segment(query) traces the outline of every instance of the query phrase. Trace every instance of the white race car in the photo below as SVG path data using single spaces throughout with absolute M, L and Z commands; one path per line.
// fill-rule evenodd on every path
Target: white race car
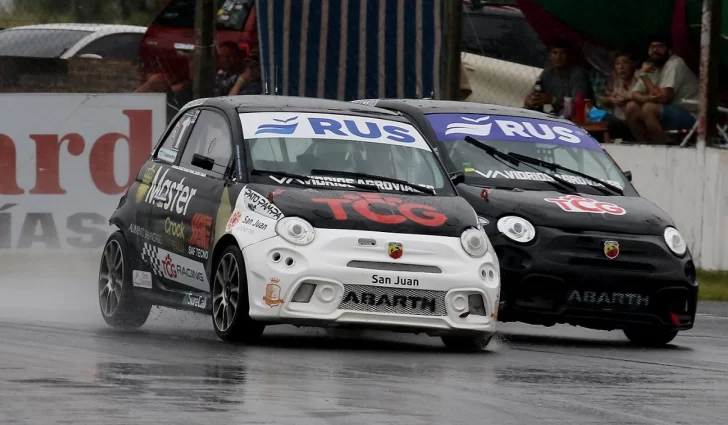
M 472 207 L 456 193 L 453 182 L 463 175 L 449 175 L 422 135 L 399 114 L 368 106 L 329 100 L 274 96 L 241 96 L 194 101 L 184 107 L 171 123 L 109 221 L 118 228 L 105 245 L 99 273 L 99 299 L 103 317 L 111 326 L 140 327 L 145 323 L 152 305 L 212 314 L 214 330 L 222 340 L 255 341 L 267 325 L 280 324 L 325 327 L 353 327 L 424 333 L 441 337 L 447 347 L 458 350 L 482 350 L 495 333 L 500 287 L 498 259 Z

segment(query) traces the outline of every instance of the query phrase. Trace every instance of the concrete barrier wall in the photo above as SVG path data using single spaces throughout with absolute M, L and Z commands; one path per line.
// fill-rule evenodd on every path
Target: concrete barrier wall
M 633 183 L 641 195 L 651 201 L 671 215 L 694 256 L 698 267 L 710 270 L 728 270 L 728 150 L 707 148 L 702 156 L 695 148 L 683 148 L 668 146 L 643 146 L 603 145 L 623 170 L 630 170 L 633 174 Z

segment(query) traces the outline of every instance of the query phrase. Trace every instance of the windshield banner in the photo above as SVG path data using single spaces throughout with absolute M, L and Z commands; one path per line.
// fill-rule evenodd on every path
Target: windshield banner
M 482 141 L 504 141 L 542 143 L 568 147 L 573 147 L 597 151 L 602 151 L 600 144 L 585 131 L 575 125 L 544 119 L 535 119 L 518 117 L 476 114 L 428 114 L 427 117 L 439 141 L 448 141 L 463 140 L 466 135 Z
M 244 137 L 248 139 L 261 138 L 303 138 L 310 139 L 315 138 L 370 142 L 413 147 L 430 151 L 429 146 L 420 133 L 410 124 L 376 118 L 337 114 L 301 113 L 293 112 L 278 112 L 244 113 L 240 114 Z

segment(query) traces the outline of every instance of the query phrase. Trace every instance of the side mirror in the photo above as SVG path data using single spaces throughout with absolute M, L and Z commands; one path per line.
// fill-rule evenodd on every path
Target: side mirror
M 192 160 L 192 165 L 200 168 L 208 170 L 212 170 L 214 164 L 215 164 L 214 160 L 208 157 L 198 154 L 194 154 Z
M 632 182 L 632 172 L 630 171 L 624 171 L 624 174 L 628 181 Z
M 457 185 L 464 182 L 465 180 L 465 175 L 464 171 L 457 171 L 449 173 L 449 176 L 454 185 L 458 186 Z

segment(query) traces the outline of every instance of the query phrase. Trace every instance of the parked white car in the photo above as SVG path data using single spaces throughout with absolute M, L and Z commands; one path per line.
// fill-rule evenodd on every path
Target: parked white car
M 118 59 L 137 59 L 139 46 L 147 28 L 143 26 L 115 25 L 106 24 L 44 24 L 14 27 L 0 31 L 0 56 L 11 56 L 45 58 L 56 58 L 67 59 L 73 57 L 84 57 Z

